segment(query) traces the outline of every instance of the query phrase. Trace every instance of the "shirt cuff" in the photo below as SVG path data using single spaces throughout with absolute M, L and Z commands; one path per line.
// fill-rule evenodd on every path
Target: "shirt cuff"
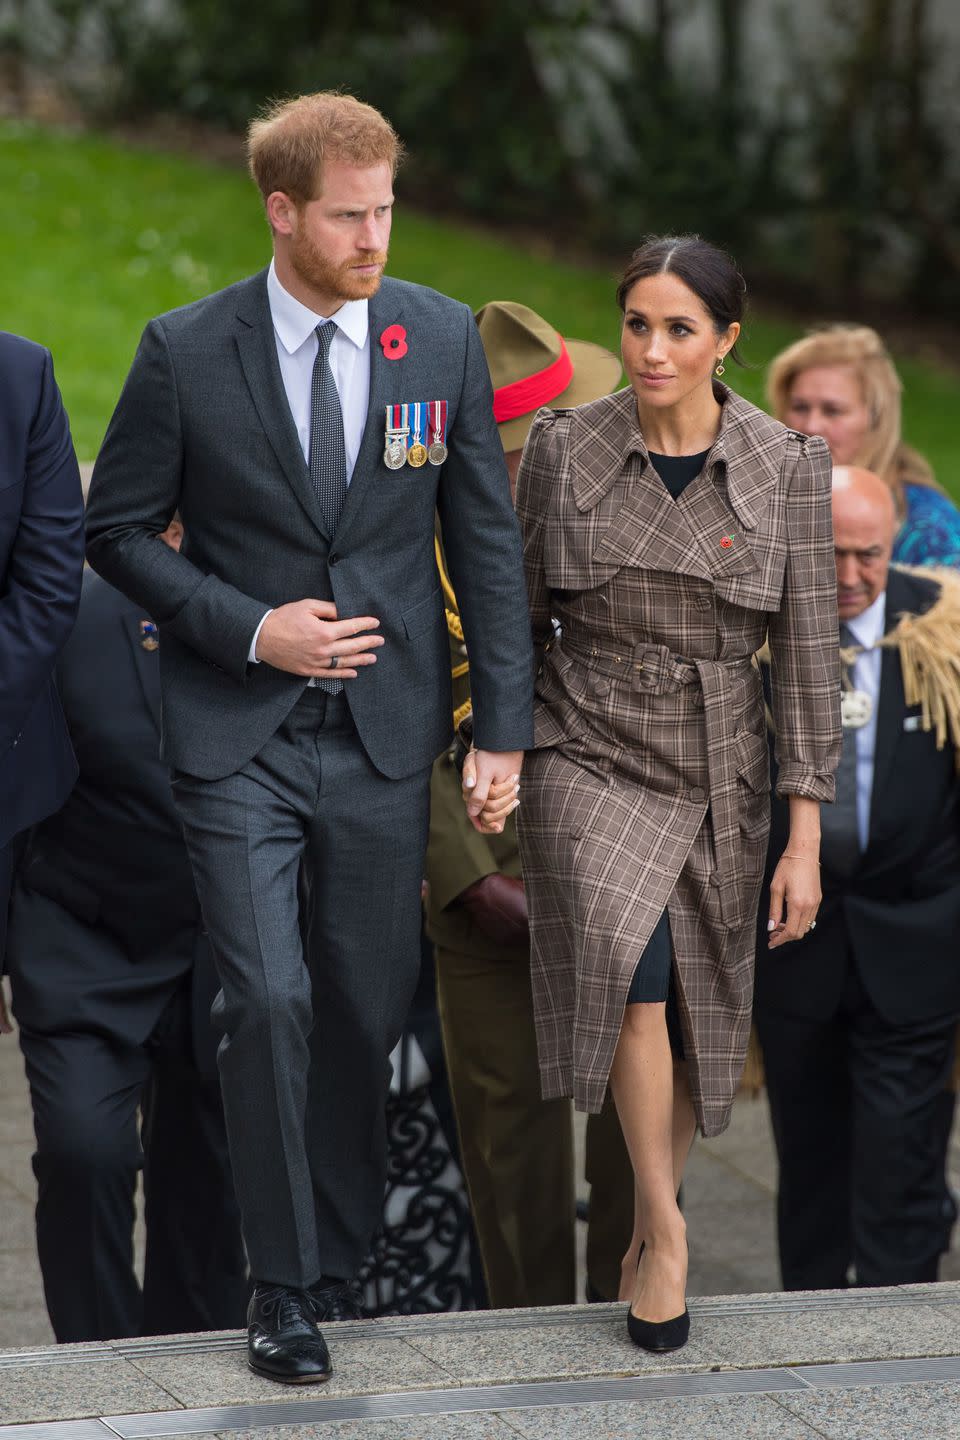
M 272 613 L 272 609 L 265 612 L 256 628 L 252 638 L 248 653 L 247 659 L 249 664 L 257 664 L 261 663 L 256 655 L 256 648 L 259 637 L 264 624 L 268 616 Z

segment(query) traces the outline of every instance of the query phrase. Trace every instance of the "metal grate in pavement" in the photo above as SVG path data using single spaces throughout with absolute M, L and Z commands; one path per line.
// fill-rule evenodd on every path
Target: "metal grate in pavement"
M 173 1410 L 165 1412 L 109 1416 L 91 1420 L 0 1426 L 0 1440 L 133 1440 L 148 1440 L 289 1425 L 300 1426 L 346 1420 L 368 1420 L 475 1412 L 496 1413 L 518 1409 L 580 1406 L 599 1403 L 767 1394 L 877 1385 L 897 1385 L 935 1381 L 960 1381 L 960 1357 L 837 1364 L 689 1374 L 509 1384 L 313 1400 Z

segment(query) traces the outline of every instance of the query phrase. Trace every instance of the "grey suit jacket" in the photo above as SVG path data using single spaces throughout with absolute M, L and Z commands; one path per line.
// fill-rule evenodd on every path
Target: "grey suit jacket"
M 155 618 L 162 630 L 163 757 L 175 768 L 209 780 L 231 774 L 257 753 L 297 701 L 306 681 L 265 664 L 247 665 L 250 639 L 267 608 L 308 597 L 334 600 L 339 616 L 376 615 L 385 641 L 377 660 L 344 687 L 360 738 L 376 769 L 395 779 L 427 766 L 450 739 L 452 711 L 447 631 L 434 554 L 434 515 L 438 509 L 469 648 L 478 746 L 495 750 L 523 749 L 532 744 L 532 658 L 518 531 L 493 415 L 491 386 L 479 338 L 469 308 L 424 287 L 387 279 L 370 305 L 371 363 L 369 412 L 364 438 L 335 536 L 328 536 L 282 387 L 264 272 L 148 324 L 97 460 L 86 513 L 90 564 Z M 390 471 L 383 463 L 385 405 L 447 399 L 449 459 L 444 466 Z M 155 539 L 179 506 L 187 535 L 180 555 Z M 387 360 L 378 336 L 396 322 L 406 329 L 407 354 Z

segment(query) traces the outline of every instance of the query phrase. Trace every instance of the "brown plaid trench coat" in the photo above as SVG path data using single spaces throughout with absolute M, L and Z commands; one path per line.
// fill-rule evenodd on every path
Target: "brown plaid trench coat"
M 669 911 L 674 949 L 674 981 L 694 1104 L 705 1137 L 725 1129 L 743 1066 L 750 1028 L 756 916 L 769 824 L 769 772 L 762 689 L 753 656 L 769 636 L 779 765 L 778 792 L 831 801 L 840 746 L 838 638 L 828 452 L 822 439 L 799 437 L 721 385 L 722 425 L 700 475 L 675 502 L 651 466 L 630 389 L 568 411 L 540 411 L 525 447 L 517 495 L 535 640 L 544 649 L 537 687 L 535 748 L 527 757 L 518 822 L 532 930 L 532 971 L 543 1096 L 573 1095 L 579 1108 L 597 1112 L 602 1106 L 632 974 L 661 913 Z

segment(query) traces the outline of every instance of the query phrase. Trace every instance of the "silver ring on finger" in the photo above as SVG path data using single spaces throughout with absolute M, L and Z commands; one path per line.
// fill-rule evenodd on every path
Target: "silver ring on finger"
M 815 930 L 817 924 L 817 920 L 812 920 L 807 928 L 807 934 Z
M 334 655 L 329 658 L 328 664 L 328 668 L 332 670 L 337 669 L 340 661 L 340 656 Z

